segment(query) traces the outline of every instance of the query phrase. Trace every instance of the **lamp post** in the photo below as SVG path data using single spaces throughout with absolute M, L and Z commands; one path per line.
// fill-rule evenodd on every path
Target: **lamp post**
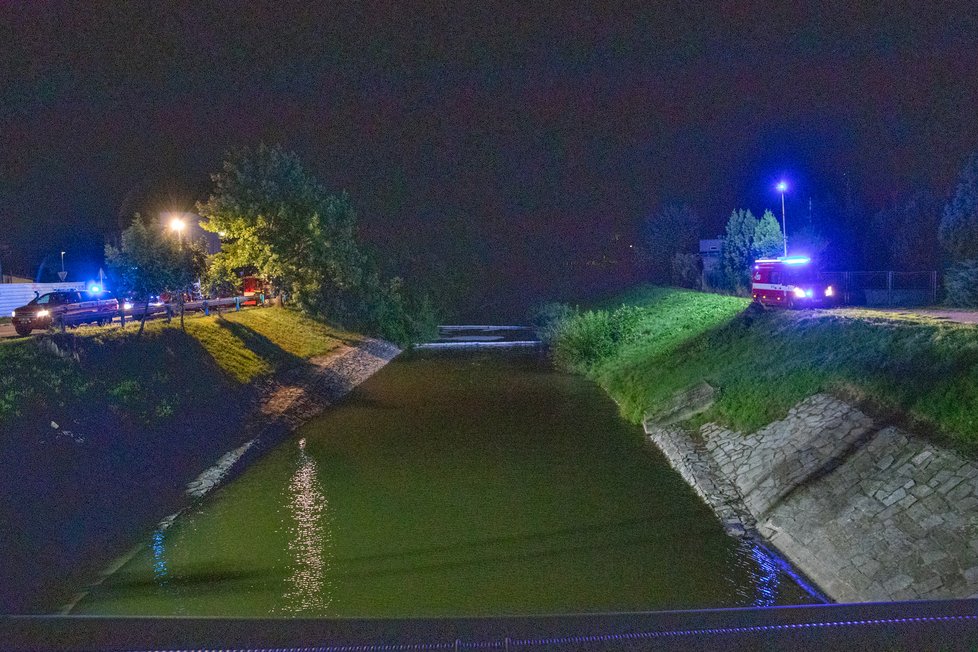
M 170 229 L 176 233 L 177 235 L 180 248 L 182 251 L 182 233 L 186 225 L 183 219 L 179 217 L 173 217 L 169 224 Z
M 785 213 L 785 193 L 788 188 L 787 182 L 782 180 L 776 186 L 777 190 L 781 193 L 782 213 L 782 226 L 783 240 L 784 256 L 788 256 Z
M 65 267 L 64 263 L 65 251 L 61 251 L 61 270 L 59 273 L 60 282 L 64 282 L 66 278 L 66 274 Z

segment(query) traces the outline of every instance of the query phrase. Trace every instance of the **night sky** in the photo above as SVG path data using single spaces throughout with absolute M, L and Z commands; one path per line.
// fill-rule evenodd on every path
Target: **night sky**
M 641 9 L 572 3 L 557 11 L 552 3 L 433 3 L 413 6 L 322 3 L 7 3 L 0 4 L 0 260 L 7 270 L 33 274 L 43 256 L 67 249 L 75 260 L 95 264 L 103 243 L 135 211 L 187 210 L 207 194 L 209 179 L 228 149 L 265 141 L 294 149 L 329 188 L 349 191 L 359 211 L 363 232 L 394 269 L 455 284 L 490 307 L 499 293 L 539 297 L 629 275 L 622 257 L 642 221 L 664 200 L 685 200 L 703 215 L 705 237 L 718 233 L 733 207 L 776 208 L 773 182 L 783 174 L 793 181 L 788 218 L 807 210 L 809 197 L 852 197 L 871 211 L 919 187 L 947 196 L 966 154 L 978 147 L 978 13 L 974 3 L 810 3 L 658 2 Z

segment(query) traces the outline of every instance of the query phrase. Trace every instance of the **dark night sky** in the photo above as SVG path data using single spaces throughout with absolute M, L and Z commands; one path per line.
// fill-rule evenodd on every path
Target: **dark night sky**
M 854 195 L 870 209 L 919 185 L 947 195 L 965 154 L 978 147 L 978 12 L 974 3 L 823 3 L 646 2 L 655 10 L 602 6 L 590 11 L 573 2 L 560 12 L 550 3 L 430 3 L 441 8 L 323 3 L 5 3 L 0 26 L 0 239 L 13 249 L 1 261 L 23 270 L 62 248 L 96 255 L 105 237 L 132 210 L 187 208 L 207 194 L 208 178 L 229 148 L 265 141 L 293 148 L 329 187 L 351 192 L 366 234 L 382 251 L 405 260 L 411 250 L 453 261 L 472 258 L 494 280 L 468 279 L 508 292 L 530 277 L 538 290 L 567 273 L 568 264 L 615 252 L 614 233 L 631 239 L 642 219 L 663 199 L 689 201 L 709 223 L 704 236 L 720 230 L 732 207 L 775 208 L 773 181 L 783 173 L 795 181 L 788 218 L 814 195 L 844 195 L 846 174 Z

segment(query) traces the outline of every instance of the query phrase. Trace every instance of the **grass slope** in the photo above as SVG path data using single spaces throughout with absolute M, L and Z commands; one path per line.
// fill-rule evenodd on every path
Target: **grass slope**
M 186 331 L 180 329 L 177 320 L 170 324 L 159 321 L 147 322 L 143 337 L 137 337 L 138 324 L 108 328 L 82 327 L 68 333 L 48 335 L 43 342 L 29 337 L 0 342 L 0 423 L 48 413 L 54 419 L 67 412 L 85 410 L 87 406 L 105 407 L 120 418 L 148 423 L 213 401 L 256 379 L 301 364 L 308 358 L 326 354 L 346 343 L 355 343 L 360 336 L 335 329 L 286 309 L 268 308 L 186 318 Z
M 555 358 L 567 368 L 590 375 L 618 401 L 625 417 L 638 422 L 644 413 L 695 382 L 705 380 L 721 390 L 715 407 L 703 417 L 749 432 L 784 415 L 793 404 L 815 392 L 828 391 L 860 401 L 876 415 L 943 436 L 971 454 L 978 450 L 978 327 L 907 314 L 899 315 L 863 310 L 805 311 L 746 310 L 746 300 L 684 291 L 643 289 L 629 294 L 624 305 L 612 311 L 590 311 L 571 318 L 558 329 L 553 345 Z

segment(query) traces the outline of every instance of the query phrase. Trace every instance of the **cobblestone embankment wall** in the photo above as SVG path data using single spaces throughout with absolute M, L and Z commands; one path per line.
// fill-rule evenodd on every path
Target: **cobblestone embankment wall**
M 653 418 L 646 419 L 645 430 L 674 466 L 714 510 L 731 533 L 756 530 L 836 601 L 857 601 L 968 597 L 978 595 L 978 464 L 893 427 L 878 428 L 869 417 L 847 403 L 827 395 L 816 395 L 796 405 L 785 418 L 747 436 L 709 423 L 692 435 L 674 426 L 658 426 Z

